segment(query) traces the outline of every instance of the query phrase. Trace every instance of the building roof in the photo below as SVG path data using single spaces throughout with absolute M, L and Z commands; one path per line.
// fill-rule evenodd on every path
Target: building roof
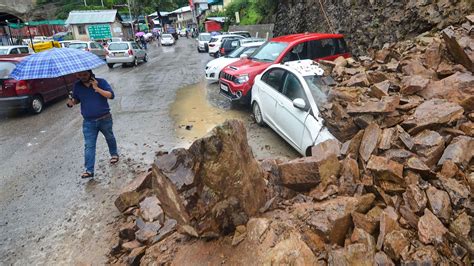
M 160 11 L 160 16 L 164 17 L 168 16 L 171 12 L 166 12 Z M 150 14 L 147 16 L 154 17 L 152 16 L 156 17 L 158 16 L 157 13 L 157 12 L 154 12 Z
M 175 10 L 172 12 L 170 13 L 177 13 L 175 14 L 180 13 L 191 12 L 191 7 L 189 6 L 185 6 L 180 8 L 176 10 Z
M 227 17 L 208 17 L 207 16 L 206 21 L 215 21 L 220 23 L 224 23 L 227 19 Z
M 65 23 L 68 24 L 84 24 L 107 23 L 113 23 L 116 19 L 118 15 L 119 20 L 122 20 L 120 16 L 117 12 L 117 10 L 87 10 L 85 11 L 70 11 L 68 18 Z

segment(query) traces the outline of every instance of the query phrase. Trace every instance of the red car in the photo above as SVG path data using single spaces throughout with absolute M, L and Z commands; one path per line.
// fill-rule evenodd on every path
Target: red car
M 256 76 L 261 73 L 268 67 L 273 64 L 305 59 L 322 60 L 333 60 L 340 56 L 347 58 L 351 56 L 348 49 L 342 34 L 305 33 L 277 37 L 272 39 L 257 50 L 248 58 L 240 60 L 226 67 L 221 71 L 219 79 L 220 87 L 220 93 L 232 101 L 240 101 L 246 103 L 250 103 L 251 95 L 251 90 Z
M 18 57 L 5 56 L 0 58 L 0 112 L 8 112 L 24 110 L 28 110 L 35 114 L 40 114 L 44 107 L 44 104 L 51 101 L 67 95 L 76 80 L 75 76 L 71 74 L 63 77 L 45 79 L 23 80 L 16 80 L 9 77 L 11 73 L 16 66 L 26 56 Z

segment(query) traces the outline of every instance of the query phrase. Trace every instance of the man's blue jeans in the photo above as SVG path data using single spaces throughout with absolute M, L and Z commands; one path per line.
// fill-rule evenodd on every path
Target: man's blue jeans
M 85 146 L 84 157 L 85 155 L 85 167 L 87 172 L 94 173 L 95 160 L 96 150 L 96 145 L 98 134 L 100 131 L 104 136 L 108 145 L 110 156 L 118 156 L 117 144 L 112 129 L 113 122 L 111 117 L 100 120 L 92 120 L 84 119 L 83 124 L 83 130 Z

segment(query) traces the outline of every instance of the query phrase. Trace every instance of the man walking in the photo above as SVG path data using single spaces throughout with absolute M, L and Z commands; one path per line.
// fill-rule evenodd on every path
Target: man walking
M 94 172 L 96 149 L 96 145 L 98 134 L 100 131 L 104 136 L 108 145 L 110 156 L 111 156 L 110 163 L 113 164 L 117 163 L 119 159 L 116 140 L 113 133 L 112 126 L 112 118 L 107 99 L 114 99 L 114 93 L 111 87 L 107 81 L 103 79 L 96 78 L 91 70 L 76 73 L 76 77 L 79 79 L 74 85 L 72 98 L 69 99 L 67 103 L 68 107 L 72 107 L 77 104 L 81 104 L 81 113 L 83 117 L 83 129 L 85 149 L 84 148 L 85 166 L 85 172 L 80 176 L 83 178 L 90 178 L 94 177 Z

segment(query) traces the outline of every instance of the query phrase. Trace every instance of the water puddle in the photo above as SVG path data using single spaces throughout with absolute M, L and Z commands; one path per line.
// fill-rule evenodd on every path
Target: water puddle
M 229 109 L 228 110 L 219 108 L 211 105 L 207 100 L 206 80 L 199 83 L 185 87 L 178 90 L 175 102 L 172 104 L 170 112 L 171 116 L 175 123 L 175 127 L 176 135 L 187 142 L 191 142 L 205 135 L 217 125 L 222 123 L 226 120 L 231 119 L 238 119 L 245 120 L 249 118 L 250 114 L 247 112 Z

